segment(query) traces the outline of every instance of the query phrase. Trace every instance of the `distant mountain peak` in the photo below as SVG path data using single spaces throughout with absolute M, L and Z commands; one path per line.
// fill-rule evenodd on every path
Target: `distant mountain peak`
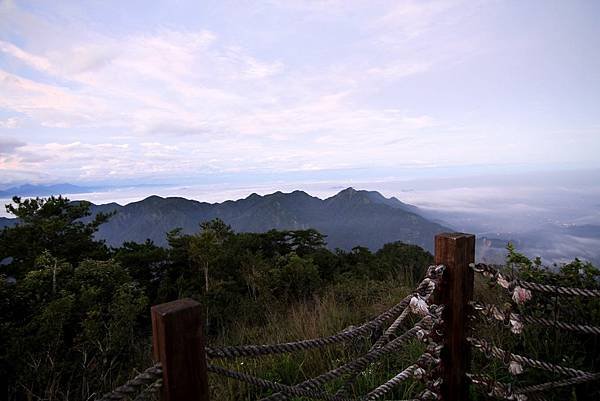
M 329 198 L 350 198 L 356 195 L 359 191 L 358 191 L 352 187 L 347 188 L 340 191 L 336 194 Z
M 374 200 L 371 194 L 375 194 L 378 198 L 386 199 L 382 195 L 375 191 L 358 190 L 352 187 L 349 187 L 343 190 L 342 190 L 335 195 L 328 199 L 335 199 L 344 201 L 345 200 L 359 200 L 365 202 L 370 202 Z
M 434 235 L 448 229 L 419 215 L 412 210 L 413 206 L 404 204 L 393 198 L 388 199 L 376 191 L 357 190 L 350 187 L 329 198 L 323 200 L 298 190 L 289 193 L 277 192 L 262 196 L 254 193 L 243 199 L 210 204 L 184 198 L 152 196 L 140 201 L 121 206 L 116 204 L 92 205 L 92 213 L 117 211 L 108 222 L 100 226 L 97 237 L 106 240 L 109 245 L 118 246 L 126 241 L 144 242 L 148 238 L 161 245 L 167 245 L 165 233 L 180 226 L 185 234 L 198 232 L 198 224 L 218 217 L 238 232 L 265 232 L 271 229 L 294 230 L 313 228 L 325 234 L 330 248 L 350 249 L 358 245 L 376 249 L 388 242 L 401 241 L 432 249 Z M 0 222 L 0 227 L 13 223 L 8 219 Z
M 349 202 L 364 204 L 371 204 L 386 205 L 386 206 L 416 214 L 420 214 L 420 210 L 415 206 L 408 204 L 402 202 L 395 197 L 387 198 L 378 191 L 358 190 L 352 187 L 348 187 L 330 198 L 326 199 L 329 202 Z

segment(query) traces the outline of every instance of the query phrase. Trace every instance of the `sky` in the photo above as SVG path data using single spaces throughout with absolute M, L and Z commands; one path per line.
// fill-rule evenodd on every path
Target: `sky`
M 26 183 L 70 183 L 86 185 L 200 184 L 262 185 L 266 183 L 312 182 L 357 179 L 361 181 L 507 172 L 599 169 L 600 121 L 600 1 L 306 1 L 286 0 L 256 1 L 30 1 L 0 0 L 0 185 L 4 187 Z

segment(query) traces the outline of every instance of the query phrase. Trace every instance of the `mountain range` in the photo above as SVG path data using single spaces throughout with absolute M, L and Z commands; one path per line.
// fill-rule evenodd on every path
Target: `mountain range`
M 109 221 L 101 226 L 96 236 L 111 245 L 118 246 L 127 241 L 143 242 L 148 238 L 160 245 L 166 245 L 166 232 L 179 227 L 186 233 L 199 232 L 199 223 L 219 217 L 237 232 L 264 232 L 271 229 L 294 230 L 313 228 L 326 235 L 327 246 L 332 249 L 337 248 L 348 250 L 356 246 L 364 246 L 374 250 L 389 242 L 398 241 L 418 245 L 432 252 L 434 234 L 452 230 L 423 217 L 417 207 L 404 203 L 393 197 L 388 199 L 377 192 L 348 188 L 331 197 L 322 200 L 299 190 L 289 193 L 277 192 L 263 196 L 256 194 L 234 201 L 229 200 L 221 203 L 209 203 L 177 197 L 167 197 L 151 196 L 143 200 L 122 206 L 116 203 L 111 203 L 91 206 L 92 215 L 102 212 L 116 212 Z M 2 219 L 0 226 L 13 223 L 13 219 Z
M 106 240 L 108 244 L 117 246 L 126 241 L 142 242 L 148 237 L 161 246 L 166 244 L 166 232 L 180 226 L 185 234 L 199 231 L 199 223 L 219 217 L 237 232 L 264 232 L 271 229 L 290 230 L 314 228 L 327 236 L 328 247 L 348 250 L 355 246 L 365 246 L 376 250 L 387 242 L 400 241 L 421 246 L 429 250 L 433 249 L 433 238 L 436 233 L 449 230 L 441 225 L 430 221 L 419 215 L 417 207 L 403 203 L 395 198 L 386 198 L 374 191 L 358 191 L 352 188 L 348 188 L 329 198 L 323 200 L 301 191 L 286 193 L 278 192 L 262 196 L 253 194 L 243 199 L 213 204 L 175 197 L 163 198 L 154 196 L 123 206 L 112 204 L 93 206 L 92 213 L 116 211 L 116 215 L 99 228 L 98 237 Z

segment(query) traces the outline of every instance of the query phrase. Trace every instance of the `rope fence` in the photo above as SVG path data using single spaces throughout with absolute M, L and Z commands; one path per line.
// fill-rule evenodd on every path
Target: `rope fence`
M 544 397 L 538 394 L 528 394 L 528 395 L 515 391 L 511 385 L 497 381 L 487 375 L 479 374 L 474 374 L 468 373 L 467 375 L 471 381 L 471 383 L 491 397 L 509 401 L 545 401 Z
M 426 331 L 427 327 L 423 331 L 423 325 L 427 325 L 430 329 L 434 327 L 431 316 L 439 318 L 442 310 L 433 308 L 433 315 L 429 315 L 429 309 L 412 309 L 416 312 L 427 315 L 412 328 L 407 331 L 399 337 L 391 341 L 387 345 L 378 348 L 372 347 L 367 354 L 331 371 L 325 373 L 314 379 L 311 379 L 299 384 L 299 386 L 319 386 L 344 374 L 349 374 L 350 376 L 342 386 L 341 389 L 336 392 L 336 396 L 342 397 L 346 391 L 340 391 L 360 373 L 381 356 L 398 350 L 401 345 L 408 339 L 415 336 L 423 338 L 427 335 Z M 433 266 L 428 269 L 426 277 L 418 288 L 425 287 L 430 294 L 435 287 L 435 283 L 440 279 L 443 272 L 443 266 Z M 263 400 L 266 401 L 282 400 L 288 398 L 283 394 L 275 394 Z M 400 313 L 403 314 L 409 309 L 410 301 L 406 302 L 407 297 L 401 304 L 406 309 Z
M 434 342 L 432 334 L 440 325 L 443 308 L 429 302 L 433 293 L 443 274 L 444 266 L 436 265 L 428 268 L 425 278 L 419 284 L 413 293 L 407 296 L 397 304 L 370 320 L 357 327 L 339 332 L 330 336 L 284 343 L 215 347 L 205 347 L 206 359 L 229 359 L 243 357 L 254 357 L 317 349 L 339 343 L 350 341 L 358 337 L 368 335 L 387 321 L 394 319 L 393 323 L 386 329 L 382 337 L 372 346 L 368 352 L 342 365 L 295 385 L 287 385 L 212 364 L 207 364 L 206 368 L 209 373 L 236 380 L 276 392 L 261 401 L 284 400 L 291 396 L 304 397 L 317 400 L 332 401 L 371 401 L 380 399 L 402 383 L 409 379 L 427 380 L 430 376 L 429 372 L 440 366 L 439 354 L 442 346 Z M 337 394 L 327 394 L 322 388 L 324 384 L 346 376 L 351 378 L 363 371 L 371 364 L 384 357 L 398 352 L 405 344 L 413 339 L 417 339 L 427 344 L 427 351 L 420 356 L 417 361 L 361 398 L 350 398 Z M 163 373 L 161 365 L 157 364 L 101 398 L 100 401 L 119 401 L 124 399 L 145 400 L 161 388 Z M 432 383 L 413 400 L 431 400 L 440 398 L 435 391 L 439 388 L 439 383 Z M 413 314 L 422 317 L 415 325 L 399 335 L 396 332 L 409 314 Z
M 518 279 L 511 279 L 507 276 L 502 275 L 496 267 L 483 263 L 473 264 L 471 266 L 475 272 L 480 273 L 498 283 L 503 287 L 512 291 L 517 288 L 519 288 L 557 295 L 589 297 L 600 297 L 600 290 L 594 289 L 587 289 L 572 287 L 565 287 L 531 282 Z
M 111 392 L 106 394 L 99 399 L 101 401 L 118 401 L 130 398 L 134 396 L 142 393 L 148 389 L 146 388 L 155 386 L 156 382 L 162 379 L 162 370 L 160 364 L 156 364 L 129 380 L 124 384 L 116 388 Z
M 497 306 L 478 302 L 472 302 L 473 309 L 479 312 L 488 319 L 492 318 L 502 322 L 511 327 L 511 331 L 520 334 L 523 324 L 527 324 L 558 328 L 569 331 L 591 334 L 600 334 L 600 327 L 587 325 L 583 325 L 560 321 L 537 317 L 518 314 L 508 311 L 503 310 Z
M 562 380 L 556 381 L 552 381 L 540 384 L 527 386 L 522 387 L 515 390 L 516 392 L 521 393 L 527 393 L 538 392 L 568 386 L 593 381 L 600 380 L 600 373 L 590 373 Z
M 524 327 L 547 327 L 589 335 L 600 335 L 600 327 L 558 320 L 556 310 L 558 296 L 583 297 L 600 297 L 600 290 L 559 286 L 535 283 L 506 275 L 495 265 L 473 264 L 475 243 L 474 236 L 459 233 L 436 235 L 436 264 L 428 268 L 425 277 L 410 294 L 388 309 L 368 321 L 327 336 L 280 343 L 206 347 L 202 332 L 201 305 L 193 300 L 182 300 L 153 307 L 152 312 L 155 359 L 161 361 L 97 400 L 99 401 L 148 400 L 160 392 L 162 401 L 185 399 L 209 401 L 208 373 L 274 392 L 259 401 L 283 401 L 295 397 L 327 401 L 376 401 L 394 394 L 394 390 L 410 381 L 419 381 L 423 390 L 408 399 L 395 401 L 418 401 L 431 400 L 454 401 L 467 399 L 469 384 L 491 397 L 513 401 L 545 400 L 541 392 L 600 380 L 600 374 L 544 361 L 513 353 L 477 336 L 469 322 L 481 317 L 502 322 L 516 335 L 522 334 Z M 294 384 L 285 384 L 215 364 L 216 361 L 286 354 L 315 350 L 368 337 L 382 331 L 381 337 L 373 340 L 368 350 L 346 362 Z M 470 371 L 470 349 L 481 352 L 487 360 L 500 360 L 512 375 L 520 374 L 528 367 L 564 376 L 560 379 L 536 384 L 520 385 L 502 383 L 485 374 Z M 372 384 L 370 389 L 362 389 L 359 397 L 355 385 L 360 374 L 380 364 L 383 359 L 398 354 L 411 342 L 416 340 L 424 345 L 424 351 L 409 364 L 388 375 L 381 384 Z M 512 305 L 503 308 L 473 300 L 474 273 L 480 274 L 511 293 Z M 518 313 L 518 306 L 532 298 L 532 291 L 556 297 L 554 319 Z M 340 383 L 335 390 L 330 390 L 334 383 Z
M 554 319 L 516 313 L 512 310 L 532 298 L 531 291 L 554 296 L 588 297 L 600 297 L 600 290 L 560 286 L 536 283 L 523 280 L 505 275 L 500 272 L 501 267 L 479 263 L 469 265 L 473 270 L 487 278 L 493 283 L 511 292 L 513 304 L 503 309 L 498 306 L 475 301 L 470 302 L 472 310 L 488 320 L 495 320 L 503 322 L 514 334 L 521 334 L 525 325 L 536 327 L 549 327 L 583 334 L 600 335 L 600 327 L 561 321 L 557 319 L 556 309 L 558 298 L 554 300 L 555 310 Z M 516 375 L 523 373 L 523 365 L 570 377 L 565 379 L 550 381 L 543 383 L 518 387 L 498 382 L 486 375 L 470 373 L 468 375 L 474 385 L 484 391 L 490 396 L 501 399 L 522 401 L 544 399 L 539 393 L 545 391 L 600 380 L 600 373 L 592 373 L 543 361 L 512 353 L 494 345 L 486 340 L 468 336 L 467 341 L 477 350 L 484 354 L 487 359 L 497 359 L 507 365 L 511 374 Z
M 431 272 L 431 277 L 426 277 L 419 285 L 414 293 L 407 296 L 402 301 L 373 319 L 355 328 L 343 331 L 327 337 L 318 338 L 285 343 L 235 346 L 231 346 L 216 348 L 206 347 L 206 354 L 209 359 L 215 359 L 245 357 L 251 357 L 309 350 L 315 348 L 319 348 L 351 340 L 358 337 L 366 335 L 407 308 L 414 297 L 428 297 L 433 291 L 435 287 L 433 279 L 437 273 L 434 268 Z M 386 332 L 388 336 L 391 334 Z
M 551 372 L 575 377 L 589 374 L 590 373 L 576 369 L 553 364 L 548 362 L 536 360 L 531 358 L 508 352 L 484 340 L 471 337 L 466 338 L 473 345 L 475 349 L 483 353 L 488 358 L 493 357 L 502 361 L 508 365 L 516 363 L 533 367 Z

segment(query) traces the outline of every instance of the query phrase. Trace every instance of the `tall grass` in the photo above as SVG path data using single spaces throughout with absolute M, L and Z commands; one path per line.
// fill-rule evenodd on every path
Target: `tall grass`
M 210 341 L 212 346 L 238 344 L 275 343 L 323 336 L 332 334 L 353 325 L 357 325 L 378 314 L 398 302 L 412 290 L 393 278 L 385 281 L 364 282 L 359 286 L 341 283 L 328 289 L 321 295 L 293 305 L 285 310 L 275 307 L 265 310 L 266 323 L 258 324 L 242 319 L 228 330 Z M 234 361 L 218 361 L 224 366 L 281 383 L 292 385 L 300 382 L 343 364 L 367 351 L 372 343 L 370 338 L 363 338 L 349 343 L 330 346 L 323 349 L 313 350 L 290 354 L 238 359 Z M 418 341 L 409 342 L 400 353 L 387 357 L 372 365 L 359 375 L 352 389 L 354 395 L 365 394 L 386 381 L 415 361 L 424 349 Z M 271 393 L 238 382 L 212 375 L 210 378 L 212 399 L 225 400 L 255 400 Z M 408 384 L 398 388 L 393 395 L 399 398 L 406 398 L 422 387 L 418 384 Z M 342 380 L 328 384 L 328 390 L 334 391 L 341 385 Z

